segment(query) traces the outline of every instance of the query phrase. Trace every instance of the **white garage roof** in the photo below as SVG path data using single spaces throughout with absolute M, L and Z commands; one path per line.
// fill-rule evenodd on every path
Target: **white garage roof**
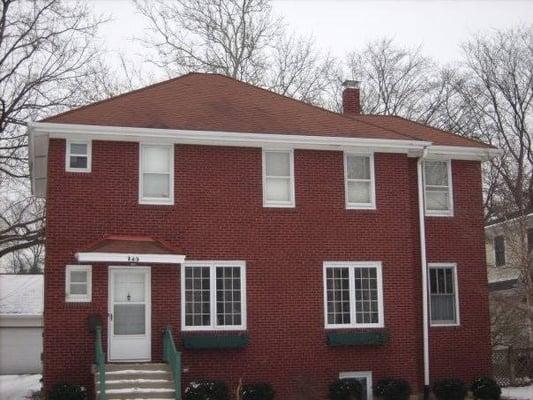
M 0 315 L 16 316 L 14 315 L 41 316 L 43 313 L 43 275 L 17 274 L 0 274 Z

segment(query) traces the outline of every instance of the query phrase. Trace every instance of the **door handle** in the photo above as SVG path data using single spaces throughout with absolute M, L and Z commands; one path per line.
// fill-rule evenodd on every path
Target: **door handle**
M 113 314 L 112 313 L 108 313 L 108 316 L 111 322 L 113 319 Z

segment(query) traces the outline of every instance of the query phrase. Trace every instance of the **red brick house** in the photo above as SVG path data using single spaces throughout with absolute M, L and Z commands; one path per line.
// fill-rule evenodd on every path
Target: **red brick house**
M 385 377 L 406 378 L 417 393 L 436 379 L 446 377 L 470 378 L 490 373 L 490 337 L 482 204 L 481 163 L 496 151 L 487 145 L 397 117 L 360 115 L 358 86 L 347 80 L 343 94 L 344 114 L 336 114 L 220 75 L 192 73 L 29 124 L 33 191 L 47 200 L 43 377 L 46 391 L 59 381 L 86 384 L 94 394 L 95 321 L 101 320 L 102 345 L 105 358 L 107 398 L 132 398 L 128 387 L 136 386 L 134 398 L 177 397 L 170 373 L 162 365 L 165 339 L 167 354 L 174 354 L 165 327 L 170 327 L 177 350 L 181 353 L 181 369 L 175 374 L 185 385 L 199 379 L 222 380 L 234 388 L 241 377 L 243 381 L 272 383 L 279 399 L 298 399 L 304 392 L 325 399 L 328 385 L 340 376 L 361 378 L 370 397 L 372 384 Z M 152 378 L 143 383 L 132 378 L 144 373 Z M 159 393 L 153 385 L 162 382 Z

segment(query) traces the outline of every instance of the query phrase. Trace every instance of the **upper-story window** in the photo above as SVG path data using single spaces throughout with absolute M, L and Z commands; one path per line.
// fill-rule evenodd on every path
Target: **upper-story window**
M 139 194 L 139 202 L 142 204 L 174 204 L 174 145 L 156 145 L 140 144 L 140 171 Z
M 375 209 L 375 190 L 374 167 L 374 160 L 372 155 L 366 155 L 345 153 L 344 157 L 345 173 L 345 186 L 346 208 L 351 209 Z
M 444 161 L 436 160 L 434 161 L 424 161 L 425 205 L 425 209 L 426 215 L 435 216 L 453 216 L 453 198 L 451 174 L 451 161 Z
M 383 297 L 381 264 L 376 262 L 324 262 L 324 293 L 326 328 L 358 328 L 383 327 L 384 323 L 383 316 Z
M 432 325 L 459 325 L 459 311 L 456 264 L 443 264 L 435 263 L 429 265 L 430 312 Z
M 283 151 L 273 150 L 263 150 L 263 205 L 266 207 L 295 207 L 294 178 L 294 158 L 292 150 Z
M 494 238 L 494 245 L 495 261 L 495 265 L 498 266 L 503 266 L 506 264 L 505 249 L 505 239 L 503 235 L 499 235 Z
M 182 330 L 241 330 L 246 329 L 246 294 L 245 263 L 241 261 L 189 261 L 184 264 L 182 271 L 182 281 L 181 285 L 182 291 Z
M 67 140 L 66 145 L 66 171 L 71 172 L 91 172 L 91 141 L 79 141 Z

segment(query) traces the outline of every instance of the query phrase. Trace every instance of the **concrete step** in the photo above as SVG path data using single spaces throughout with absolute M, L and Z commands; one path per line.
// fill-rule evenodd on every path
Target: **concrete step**
M 109 390 L 106 391 L 107 398 L 108 400 L 115 399 L 119 400 L 134 399 L 151 399 L 149 400 L 158 399 L 171 399 L 175 398 L 174 391 L 163 392 L 162 390 L 153 389 L 153 390 L 146 389 L 146 390 L 127 391 Z
M 106 389 L 125 389 L 129 388 L 134 389 L 155 388 L 162 389 L 174 389 L 174 383 L 172 380 L 164 379 L 148 379 L 141 378 L 137 379 L 112 379 L 106 380 Z
M 169 371 L 170 369 L 167 363 L 110 363 L 106 365 L 106 371 L 108 372 L 112 371 L 129 370 L 141 370 L 145 371 L 154 370 L 164 370 Z

